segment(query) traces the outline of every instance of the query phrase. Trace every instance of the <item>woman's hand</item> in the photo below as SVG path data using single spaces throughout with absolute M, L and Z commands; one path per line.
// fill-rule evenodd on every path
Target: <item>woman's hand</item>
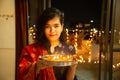
M 67 79 L 65 80 L 74 80 L 76 70 L 77 64 L 78 63 L 71 65 L 68 70 L 67 77 Z
M 44 64 L 43 60 L 37 60 L 36 65 L 37 65 L 37 69 L 43 69 L 47 67 L 48 67 L 48 66 Z
M 48 67 L 48 65 L 45 65 L 43 61 L 43 60 L 38 59 L 36 63 L 36 72 L 37 74 L 41 71 L 40 70 L 47 68 L 45 67 Z

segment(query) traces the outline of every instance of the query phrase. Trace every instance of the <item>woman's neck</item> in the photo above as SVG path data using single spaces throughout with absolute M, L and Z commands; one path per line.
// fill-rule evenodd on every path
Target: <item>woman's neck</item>
M 54 47 L 58 46 L 60 43 L 60 41 L 54 41 L 49 43 L 52 45 L 50 46 Z
M 50 48 L 51 53 L 54 53 L 54 48 L 60 44 L 60 41 L 53 41 L 55 42 L 50 42 L 51 45 Z

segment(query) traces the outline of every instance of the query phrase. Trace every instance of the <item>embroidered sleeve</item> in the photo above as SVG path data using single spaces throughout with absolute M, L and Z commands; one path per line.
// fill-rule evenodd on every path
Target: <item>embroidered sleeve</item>
M 18 62 L 17 75 L 17 80 L 23 80 L 23 77 L 26 75 L 33 63 L 33 60 L 28 50 L 26 49 L 28 48 L 24 48 L 21 54 L 19 64 Z

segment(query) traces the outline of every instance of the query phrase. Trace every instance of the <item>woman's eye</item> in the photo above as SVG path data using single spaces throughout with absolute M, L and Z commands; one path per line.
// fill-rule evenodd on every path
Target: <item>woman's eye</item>
M 55 28 L 56 28 L 60 26 L 56 25 Z
M 51 26 L 45 26 L 45 28 L 49 28 Z

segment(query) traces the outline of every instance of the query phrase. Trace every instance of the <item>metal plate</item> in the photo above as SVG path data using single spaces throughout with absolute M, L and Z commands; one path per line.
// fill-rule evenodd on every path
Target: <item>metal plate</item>
M 56 60 L 52 61 L 54 60 L 46 60 L 46 57 L 51 56 L 55 56 L 53 55 L 47 55 L 43 56 L 39 59 L 42 59 L 44 64 L 46 65 L 55 66 L 70 66 L 76 63 L 75 60 L 71 59 L 72 60 L 64 60 L 60 61 Z
M 44 64 L 46 65 L 55 66 L 69 66 L 75 64 L 75 61 L 50 61 L 44 60 Z

